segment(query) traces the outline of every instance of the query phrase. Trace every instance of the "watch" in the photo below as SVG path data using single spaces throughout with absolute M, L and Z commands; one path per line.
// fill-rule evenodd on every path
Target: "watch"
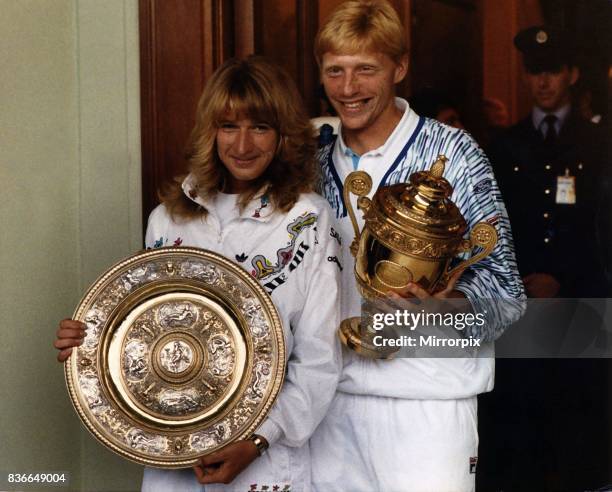
M 247 439 L 254 443 L 258 451 L 260 456 L 264 454 L 264 452 L 268 449 L 269 445 L 269 444 L 265 438 L 259 435 L 255 434 L 253 434 Z

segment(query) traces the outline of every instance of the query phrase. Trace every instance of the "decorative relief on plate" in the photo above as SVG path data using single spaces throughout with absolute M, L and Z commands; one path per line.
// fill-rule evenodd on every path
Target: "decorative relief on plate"
M 125 388 L 129 397 L 134 401 L 154 413 L 183 417 L 195 415 L 213 406 L 227 391 L 234 378 L 220 379 L 211 376 L 228 376 L 234 373 L 235 363 L 230 330 L 217 315 L 205 306 L 197 306 L 191 302 L 165 302 L 139 315 L 125 333 L 125 345 L 123 351 L 127 359 L 142 358 L 136 367 L 142 366 L 143 370 L 134 375 L 129 366 L 123 368 Z M 154 369 L 148 373 L 144 368 L 150 366 Z M 210 374 L 204 370 L 206 366 L 210 368 Z M 143 332 L 148 336 L 141 339 Z
M 178 375 L 182 373 L 186 370 L 191 367 L 194 360 L 194 352 L 189 344 L 180 340 L 174 340 L 165 344 L 162 348 L 160 355 L 160 365 L 167 371 Z
M 147 358 L 148 352 L 148 348 L 146 344 L 141 341 L 136 339 L 137 340 L 130 340 L 126 345 L 123 357 L 123 364 L 124 372 L 130 381 L 140 381 L 145 377 L 149 369 L 149 366 Z
M 193 388 L 191 388 L 181 391 L 170 389 L 162 389 L 157 395 L 157 402 L 161 411 L 167 415 L 184 415 L 196 411 L 200 405 L 199 401 L 200 397 L 200 393 Z
M 79 380 L 83 395 L 85 396 L 87 404 L 90 410 L 92 410 L 103 405 L 103 401 L 100 394 L 100 383 L 98 377 L 91 373 L 85 373 L 80 376 Z
M 244 297 L 240 300 L 242 301 L 240 306 L 242 311 L 247 317 L 252 327 L 253 334 L 257 337 L 262 337 L 267 335 L 268 331 L 267 332 L 268 327 L 262 311 L 262 306 L 255 299 Z
M 184 302 L 182 303 L 167 303 L 161 306 L 158 310 L 158 315 L 159 323 L 164 329 L 175 328 L 190 328 L 197 320 L 197 311 L 194 305 L 188 302 Z
M 137 428 L 132 428 L 125 434 L 126 440 L 130 447 L 144 453 L 151 453 L 159 455 L 167 449 L 168 445 L 168 439 L 162 436 L 149 434 Z
M 263 397 L 263 395 L 271 374 L 270 367 L 268 363 L 264 361 L 259 361 L 256 365 L 254 371 L 255 375 L 254 380 L 252 386 L 252 393 L 259 398 Z
M 100 329 L 106 320 L 106 314 L 102 310 L 93 308 L 89 310 L 84 317 L 84 321 L 87 327 L 86 334 L 84 341 L 84 347 L 91 349 L 95 348 L 98 342 L 100 334 Z
M 189 441 L 189 445 L 194 452 L 201 453 L 207 450 L 215 447 L 225 441 L 227 441 L 231 438 L 232 432 L 232 426 L 228 423 L 227 419 L 214 426 L 209 430 L 196 432 L 192 434 Z
M 282 326 L 269 297 L 257 282 L 239 266 L 214 253 L 193 248 L 162 248 L 133 256 L 112 267 L 93 284 L 73 315 L 87 324 L 85 343 L 77 348 L 66 366 L 66 379 L 73 405 L 87 427 L 103 444 L 124 457 L 143 464 L 169 468 L 192 467 L 199 457 L 252 433 L 264 419 L 280 389 L 284 375 L 285 348 Z
M 227 335 L 221 334 L 216 334 L 209 339 L 208 346 L 210 364 L 209 365 L 209 370 L 214 376 L 221 377 L 226 376 L 232 373 L 234 368 L 234 350 L 230 339 Z
M 215 286 L 219 281 L 220 277 L 220 273 L 216 266 L 211 264 L 198 261 L 185 261 L 181 263 L 180 272 L 187 278 L 198 278 L 210 285 Z

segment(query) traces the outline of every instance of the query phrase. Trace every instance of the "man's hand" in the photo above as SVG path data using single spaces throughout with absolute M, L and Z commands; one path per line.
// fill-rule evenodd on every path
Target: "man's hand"
M 73 347 L 81 345 L 85 336 L 86 325 L 82 322 L 70 319 L 65 319 L 60 322 L 60 324 L 56 334 L 56 339 L 54 342 L 54 347 L 60 351 L 57 356 L 58 362 L 63 362 L 70 356 Z
M 533 273 L 524 277 L 523 281 L 528 297 L 533 298 L 553 298 L 557 296 L 560 290 L 561 286 L 555 277 L 546 273 Z
M 236 476 L 249 466 L 259 455 L 259 451 L 253 442 L 249 440 L 243 440 L 235 442 L 220 450 L 209 455 L 202 457 L 194 468 L 197 479 L 201 484 L 214 483 L 221 483 L 228 484 L 232 482 Z
M 465 295 L 461 292 L 454 289 L 456 283 L 462 274 L 464 270 L 459 270 L 450 277 L 448 283 L 442 289 L 431 294 L 419 285 L 415 283 L 411 283 L 401 290 L 397 290 L 389 296 L 395 298 L 407 298 L 414 297 L 420 300 L 423 300 L 433 298 L 437 299 L 460 298 L 465 298 Z

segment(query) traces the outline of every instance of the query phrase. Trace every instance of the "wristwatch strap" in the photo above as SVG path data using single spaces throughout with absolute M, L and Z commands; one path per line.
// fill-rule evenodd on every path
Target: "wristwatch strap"
M 266 439 L 256 434 L 254 434 L 248 438 L 254 443 L 258 450 L 260 456 L 264 454 L 264 452 L 268 449 L 269 445 Z

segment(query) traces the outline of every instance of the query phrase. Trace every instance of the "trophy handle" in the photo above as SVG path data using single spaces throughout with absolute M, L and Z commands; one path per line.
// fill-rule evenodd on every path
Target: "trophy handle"
M 470 238 L 464 241 L 459 252 L 469 252 L 476 246 L 483 248 L 478 254 L 454 267 L 443 276 L 443 280 L 446 284 L 449 278 L 458 271 L 462 271 L 471 265 L 479 261 L 489 255 L 497 244 L 498 236 L 496 229 L 486 222 L 478 222 L 473 228 L 470 233 Z
M 360 236 L 360 232 L 358 226 L 356 217 L 350 201 L 350 193 L 356 194 L 359 198 L 357 204 L 360 209 L 368 208 L 370 201 L 366 196 L 370 191 L 372 187 L 372 179 L 365 171 L 354 171 L 349 174 L 344 182 L 343 199 L 353 226 L 355 236 L 351 244 L 350 249 L 352 255 L 356 257 Z

